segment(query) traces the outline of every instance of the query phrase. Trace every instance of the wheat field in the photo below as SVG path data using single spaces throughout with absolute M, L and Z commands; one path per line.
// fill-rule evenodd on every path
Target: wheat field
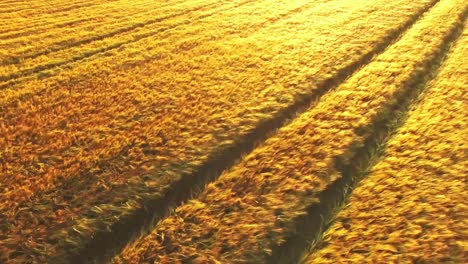
M 375 263 L 468 263 L 467 146 L 468 32 L 465 28 L 468 6 L 465 0 L 245 0 L 221 1 L 205 0 L 94 0 L 8 0 L 0 1 L 0 196 L 0 263 Z

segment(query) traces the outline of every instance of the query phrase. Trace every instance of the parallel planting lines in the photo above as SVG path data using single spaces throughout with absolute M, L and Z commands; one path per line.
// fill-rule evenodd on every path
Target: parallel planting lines
M 23 29 L 19 30 L 11 30 L 3 32 L 0 32 L 0 40 L 11 40 L 20 37 L 24 37 L 34 35 L 32 34 L 42 33 L 54 28 L 59 28 L 70 27 L 79 25 L 82 26 L 81 23 L 90 22 L 97 18 L 94 17 L 88 17 L 84 18 L 78 19 L 72 21 L 62 22 L 50 25 L 44 25 L 43 27 L 37 28 L 32 28 L 32 30 L 29 26 Z M 6 45 L 4 44 L 2 43 L 2 45 Z M 42 23 L 38 23 L 41 24 L 42 26 Z M 92 23 L 89 24 L 92 25 Z
M 147 5 L 143 5 L 143 2 L 123 0 L 116 3 L 111 2 L 103 4 L 98 8 L 94 7 L 90 7 L 77 13 L 65 12 L 62 17 L 55 14 L 45 15 L 38 18 L 25 21 L 13 21 L 3 27 L 9 29 L 8 32 L 3 32 L 0 27 L 0 39 L 8 40 L 11 43 L 17 43 L 22 40 L 25 41 L 31 41 L 41 36 L 41 33 L 47 33 L 49 38 L 52 36 L 60 40 L 64 36 L 54 36 L 53 33 L 62 32 L 67 32 L 67 30 L 77 30 L 86 26 L 99 27 L 97 26 L 118 27 L 117 21 L 120 23 L 126 20 L 130 20 L 135 19 L 141 16 L 150 15 L 155 11 L 157 11 L 166 6 L 170 5 L 174 6 L 180 2 L 172 2 L 169 4 L 159 4 L 157 8 Z M 75 27 L 64 28 L 64 26 L 71 26 L 72 25 Z M 27 37 L 27 38 L 18 39 L 18 37 Z M 18 23 L 21 23 L 22 27 L 18 26 Z M 89 22 L 95 19 L 94 23 Z M 88 22 L 84 24 L 81 22 Z
M 84 44 L 86 44 L 92 40 L 101 39 L 105 39 L 115 34 L 116 32 L 127 31 L 127 29 L 119 29 L 118 31 L 109 33 L 104 36 L 94 36 L 90 39 L 82 39 L 78 42 L 66 47 L 67 48 L 78 46 L 76 52 L 83 52 L 83 47 L 80 47 Z M 17 61 L 26 59 L 30 58 L 31 59 L 44 55 L 46 55 L 57 50 L 49 48 L 47 50 L 39 53 L 35 53 L 28 55 L 22 55 L 22 57 L 12 58 L 8 64 L 16 64 Z M 41 69 L 45 67 L 41 66 L 31 69 L 27 69 L 26 72 L 21 70 L 21 65 L 12 65 L 10 71 L 11 72 L 17 75 L 27 75 L 27 72 L 36 72 Z M 23 62 L 21 63 L 27 63 L 26 67 L 30 67 L 29 65 L 36 65 L 41 63 L 41 61 L 49 61 L 48 57 L 44 57 L 39 59 L 39 63 L 33 61 Z M 150 32 L 142 34 L 137 34 L 136 39 L 147 37 L 154 35 Z M 98 42 L 97 44 L 93 45 L 102 49 L 102 45 L 103 47 L 107 44 Z M 60 53 L 58 54 L 54 54 L 54 60 L 57 60 L 57 55 L 61 57 Z M 2 77 L 7 80 L 12 78 L 6 76 Z M 58 46 L 57 51 L 62 51 L 63 49 Z M 8 72 L 8 67 L 4 67 L 4 71 Z M 162 13 L 174 13 L 172 12 L 167 12 L 171 10 L 167 10 Z M 147 23 L 141 23 L 141 25 L 147 26 Z M 70 51 L 66 51 L 65 57 L 68 52 Z M 56 64 L 51 65 L 56 67 Z M 92 55 L 95 53 L 91 51 Z M 140 25 L 138 23 L 138 28 Z M 7 45 L 8 43 L 3 44 Z
M 468 30 L 465 23 L 464 32 L 452 50 L 437 77 L 430 82 L 419 103 L 414 106 L 408 115 L 408 119 L 389 142 L 383 159 L 372 168 L 371 172 L 358 186 L 351 195 L 349 201 L 326 232 L 322 244 L 305 259 L 305 263 L 386 263 L 407 263 L 424 262 L 447 263 L 464 263 L 466 259 L 468 233 L 466 229 L 468 223 L 466 202 L 468 198 L 466 191 L 467 159 L 468 147 L 466 139 L 468 122 L 465 109 L 467 101 L 466 92 L 468 85 Z
M 339 204 L 380 155 L 390 134 L 401 125 L 408 108 L 435 73 L 466 18 L 468 6 L 463 0 L 353 0 L 308 0 L 286 1 L 281 0 L 204 2 L 200 0 L 152 1 L 148 10 L 129 0 L 121 0 L 111 3 L 99 2 L 100 11 L 85 6 L 90 1 L 55 3 L 50 14 L 34 14 L 29 24 L 37 26 L 36 35 L 23 39 L 20 26 L 14 31 L 0 25 L 3 36 L 19 34 L 17 40 L 7 37 L 0 48 L 30 42 L 15 54 L 4 49 L 1 54 L 10 54 L 12 59 L 0 66 L 0 243 L 0 263 L 86 263 L 91 262 L 138 263 L 220 263 L 288 263 L 298 260 L 310 240 L 316 239 Z M 110 17 L 101 17 L 106 11 L 119 10 Z M 21 20 L 19 11 L 8 23 Z M 60 24 L 75 27 L 67 29 L 53 28 Z M 80 32 L 95 26 L 95 32 Z M 33 43 L 43 37 L 41 45 Z
M 40 28 L 36 28 L 34 34 L 17 39 L 9 37 L 1 45 L 9 56 L 10 60 L 4 60 L 2 64 L 8 65 L 16 62 L 21 59 L 34 58 L 38 56 L 36 53 L 53 48 L 56 49 L 66 48 L 68 44 L 72 44 L 76 41 L 94 36 L 99 36 L 105 33 L 111 33 L 115 31 L 123 30 L 136 25 L 143 25 L 149 21 L 163 17 L 168 14 L 176 13 L 182 11 L 190 11 L 190 9 L 206 6 L 208 2 L 198 1 L 187 2 L 181 1 L 168 4 L 153 6 L 143 6 L 142 3 L 126 2 L 113 3 L 99 9 L 91 8 L 85 12 L 77 14 L 78 18 L 87 17 L 95 20 L 82 25 L 66 28 L 52 27 L 43 21 L 38 22 L 45 26 L 47 30 L 44 34 L 40 34 Z M 49 20 L 63 22 L 67 20 L 52 16 Z M 110 12 L 106 14 L 105 11 Z
M 267 261 L 277 263 L 287 263 L 291 258 L 282 259 L 288 251 L 283 243 L 297 234 L 297 221 L 321 201 L 321 194 L 325 192 L 343 177 L 341 169 L 352 165 L 357 153 L 374 141 L 373 145 L 379 145 L 381 128 L 376 125 L 393 120 L 394 111 L 407 106 L 411 98 L 418 95 L 417 87 L 426 81 L 428 72 L 436 65 L 455 36 L 466 16 L 467 5 L 462 1 L 449 1 L 441 1 L 394 44 L 333 91 L 323 96 L 316 106 L 285 127 L 246 157 L 239 163 L 206 188 L 200 196 L 177 208 L 174 214 L 158 223 L 151 234 L 133 243 L 114 259 L 114 263 L 137 263 L 146 262 L 169 263 L 189 261 L 204 263 L 234 262 L 261 263 L 266 261 L 266 257 L 273 256 Z M 315 221 L 321 221 L 317 213 Z
M 3 75 L 0 77 L 0 81 L 8 81 L 19 77 L 23 77 L 43 70 L 64 65 L 68 63 L 77 61 L 109 50 L 118 48 L 126 44 L 128 44 L 175 27 L 186 23 L 175 24 L 167 27 L 159 28 L 150 32 L 150 33 L 135 36 L 129 40 L 121 41 L 109 46 L 105 47 L 100 46 L 96 49 L 85 52 L 76 55 L 70 59 L 61 61 L 56 63 L 49 63 L 24 69 L 18 70 L 17 63 L 23 60 L 32 59 L 42 56 L 45 56 L 55 52 L 90 43 L 119 35 L 120 34 L 127 33 L 139 28 L 145 27 L 168 19 L 180 17 L 196 11 L 202 10 L 216 5 L 215 3 L 211 3 L 196 7 L 192 9 L 185 9 L 181 8 L 181 11 L 167 15 L 154 19 L 149 20 L 126 27 L 111 31 L 104 34 L 92 36 L 74 41 L 63 46 L 59 45 L 56 47 L 50 47 L 42 51 L 24 55 L 12 58 L 5 62 L 2 71 Z M 198 18 L 203 18 L 207 15 L 202 15 Z M 11 64 L 15 64 L 10 67 L 7 66 Z
M 116 43 L 111 41 L 110 46 L 105 47 L 110 43 L 106 43 L 107 39 L 106 39 L 92 43 L 91 51 L 85 52 L 77 56 L 70 61 L 62 61 L 55 63 L 50 63 L 46 57 L 40 57 L 41 60 L 48 61 L 48 64 L 44 66 L 37 66 L 36 69 L 30 69 L 23 73 L 23 77 L 14 78 L 0 85 L 0 90 L 3 89 L 12 87 L 20 82 L 35 78 L 34 74 L 43 72 L 49 69 L 70 67 L 84 59 L 110 51 L 132 44 L 136 45 L 138 41 L 145 40 L 159 33 L 163 33 L 170 29 L 174 29 L 182 25 L 187 25 L 185 21 L 181 23 L 168 24 L 157 30 L 136 34 L 134 36 L 130 36 L 130 41 L 121 41 Z M 281 19 L 288 17 L 305 8 L 325 2 L 324 0 L 309 2 L 299 1 L 295 3 L 303 3 L 303 5 L 288 12 L 279 14 L 278 17 L 270 18 L 265 21 L 261 21 L 260 19 L 263 14 L 259 14 L 257 21 L 247 21 L 247 23 L 256 23 L 246 29 L 242 34 L 244 35 L 252 30 L 259 29 L 263 26 L 269 26 Z M 204 20 L 214 15 L 221 15 L 226 16 L 226 13 L 223 14 L 220 10 L 220 12 L 214 12 L 200 16 L 192 21 L 189 21 L 195 23 L 199 20 L 203 19 Z M 206 38 L 206 34 L 193 30 L 194 26 L 185 32 L 186 36 L 196 34 L 198 39 L 202 36 Z M 229 32 L 227 29 L 231 28 L 237 23 L 232 23 L 226 26 L 230 28 L 225 28 L 229 34 L 222 33 L 222 36 L 225 37 L 231 35 L 240 34 L 237 32 Z M 239 4 L 234 8 L 228 8 L 221 10 L 224 12 L 231 10 L 235 10 L 253 1 L 247 1 Z M 16 65 L 11 65 L 11 71 L 18 75 L 22 75 L 15 70 Z M 215 22 L 218 18 L 213 18 L 209 26 L 216 26 Z M 276 2 L 275 5 L 270 4 L 270 8 L 274 8 L 277 4 Z M 220 41 L 217 37 L 210 41 Z M 257 5 L 261 5 L 261 2 L 253 2 Z M 77 47 L 78 53 L 83 47 Z M 45 76 L 52 75 L 48 71 Z M 269 12 L 265 14 L 268 15 L 274 12 Z M 178 35 L 183 39 L 184 35 Z M 65 53 L 64 57 L 70 56 Z M 213 38 L 213 36 L 208 36 L 209 38 Z M 232 19 L 236 19 L 234 15 Z M 173 46 L 177 46 L 174 42 Z M 70 52 L 66 49 L 65 52 Z M 132 57 L 132 54 L 127 55 Z M 140 63 L 147 63 L 143 61 Z M 30 62 L 28 64 L 35 64 Z M 295 6 L 290 4 L 291 7 Z M 282 10 L 280 7 L 278 10 Z
M 6 9 L 4 8 L 0 9 L 0 14 L 7 14 L 5 18 L 11 17 L 16 18 L 18 15 L 26 17 L 30 17 L 39 14 L 47 13 L 51 14 L 63 12 L 73 11 L 74 9 L 78 9 L 95 5 L 97 5 L 101 2 L 102 3 L 106 1 L 89 1 L 89 3 L 78 3 L 76 4 L 68 2 L 62 5 L 58 4 L 51 3 L 50 1 L 43 1 L 43 4 L 39 6 L 30 6 L 23 8 L 13 7 L 15 8 Z M 115 1 L 117 0 L 110 0 Z
M 332 217 L 339 211 L 344 199 L 352 190 L 354 186 L 362 177 L 368 173 L 369 166 L 371 166 L 380 158 L 389 137 L 402 123 L 410 105 L 424 87 L 428 78 L 433 76 L 432 72 L 437 70 L 439 62 L 437 62 L 430 68 L 428 76 L 420 83 L 414 85 L 414 90 L 409 91 L 405 94 L 400 95 L 401 103 L 389 110 L 396 115 L 377 119 L 368 130 L 375 131 L 372 137 L 368 138 L 362 146 L 357 148 L 356 153 L 348 162 L 344 162 L 340 156 L 337 160 L 336 165 L 344 178 L 336 182 L 320 194 L 320 201 L 328 201 L 325 203 L 321 203 L 308 209 L 308 215 L 299 218 L 297 229 L 302 231 L 290 238 L 282 245 L 277 249 L 273 255 L 269 257 L 268 263 L 283 263 L 283 261 L 293 259 L 299 261 L 300 257 L 300 249 L 312 246 L 314 248 L 319 241 L 323 231 L 329 226 Z M 336 259 L 330 262 L 325 260 L 329 253 L 337 248 L 331 248 L 323 252 L 325 259 L 313 259 L 311 263 L 336 263 Z M 350 262 L 362 261 L 362 254 L 367 254 L 367 250 L 362 250 L 356 248 L 354 259 Z M 401 262 L 400 258 L 392 260 L 378 260 L 374 258 L 372 260 L 366 258 L 367 263 L 384 263 Z M 459 28 L 449 37 L 449 41 L 455 39 L 458 34 Z M 447 45 L 437 59 L 439 61 L 448 48 Z M 386 251 L 385 246 L 382 247 L 376 246 L 377 251 Z M 404 254 L 419 251 L 415 248 L 404 252 Z M 342 247 L 343 250 L 349 249 L 353 244 L 347 241 L 348 248 Z M 389 207 L 383 211 L 396 209 Z M 344 219 L 346 227 L 348 219 Z M 338 258 L 341 261 L 346 262 L 343 258 Z M 453 254 L 460 254 L 459 251 Z M 406 256 L 415 255 L 413 253 Z M 356 256 L 361 254 L 361 258 Z M 464 16 L 466 21 L 466 13 Z
M 4 81 L 0 86 L 0 90 L 9 88 L 29 79 L 32 75 L 40 73 L 50 69 L 66 67 L 82 60 L 113 50 L 117 49 L 123 46 L 137 42 L 178 27 L 187 25 L 212 16 L 225 11 L 237 8 L 255 1 L 248 0 L 229 7 L 200 15 L 192 20 L 164 25 L 160 28 L 141 33 L 137 33 L 128 36 L 128 40 L 122 40 L 114 42 L 111 39 L 110 43 L 93 43 L 100 41 L 105 41 L 109 38 L 121 34 L 128 33 L 132 30 L 147 26 L 148 24 L 160 22 L 164 21 L 168 19 L 181 17 L 182 18 L 192 11 L 198 11 L 212 5 L 203 6 L 190 11 L 184 11 L 180 13 L 168 15 L 164 17 L 152 20 L 150 22 L 137 24 L 129 28 L 121 29 L 113 32 L 98 36 L 94 36 L 87 39 L 83 39 L 76 42 L 64 49 L 60 48 L 55 49 L 50 47 L 48 50 L 32 55 L 31 59 L 37 58 L 47 63 L 37 66 L 35 62 L 28 62 L 26 67 L 31 67 L 28 65 L 36 65 L 31 68 L 20 70 L 16 64 L 2 67 L 1 71 L 6 72 L 6 75 L 0 76 L 0 81 Z M 52 52 L 62 51 L 62 50 L 77 47 L 77 52 L 71 54 L 71 59 L 69 54 L 65 54 L 63 59 L 59 57 L 56 62 L 50 62 L 49 58 L 40 56 L 47 56 Z M 90 44 L 94 44 L 91 49 L 83 52 L 80 45 Z M 21 60 L 25 58 L 29 56 L 24 56 Z
M 0 27 L 0 34 L 6 34 L 10 32 L 17 32 L 22 31 L 30 29 L 34 29 L 37 27 L 41 28 L 51 26 L 51 24 L 59 24 L 56 22 L 62 21 L 62 22 L 75 17 L 85 17 L 86 15 L 90 16 L 89 12 L 101 12 L 101 9 L 108 8 L 117 7 L 116 5 L 120 4 L 125 5 L 125 1 L 129 0 L 118 0 L 118 4 L 117 1 L 104 1 L 98 5 L 100 8 L 97 8 L 98 3 L 94 0 L 94 6 L 85 7 L 79 10 L 74 10 L 74 12 L 50 13 L 44 12 L 40 12 L 39 14 L 27 16 L 28 17 L 19 16 L 16 14 L 12 14 L 8 17 L 3 18 L 4 22 Z M 55 21 L 53 20 L 54 16 L 57 20 Z
M 27 148 L 26 150 L 28 150 Z M 8 119 L 8 118 L 7 117 L 7 119 Z M 7 164 L 8 164 L 8 163 L 7 162 Z
M 47 6 L 56 6 L 63 7 L 61 6 L 59 1 L 55 1 L 53 0 L 51 1 L 43 2 L 41 3 L 38 1 L 23 2 L 19 1 L 5 1 L 1 3 L 0 4 L 0 12 L 5 13 L 9 13 L 17 11 L 28 10 L 34 10 L 34 8 L 39 8 Z M 69 2 L 65 4 L 65 6 L 74 5 L 78 1 L 69 1 Z
M 17 208 L 35 208 L 37 216 L 51 216 L 40 220 L 45 223 L 26 237 L 39 242 L 44 235 L 49 241 L 42 248 L 45 255 L 53 255 L 56 241 L 64 241 L 72 253 L 88 244 L 91 236 L 112 238 L 102 225 L 106 225 L 118 234 L 119 223 L 126 223 L 115 218 L 144 211 L 143 200 L 162 199 L 160 191 L 166 192 L 168 184 L 182 178 L 194 183 L 197 169 L 215 159 L 236 148 L 243 139 L 261 123 L 271 120 L 282 108 L 292 105 L 305 95 L 321 90 L 320 86 L 333 83 L 333 76 L 339 76 L 357 61 L 370 57 L 378 49 L 382 49 L 431 4 L 424 1 L 401 7 L 403 2 L 387 3 L 383 1 L 377 3 L 389 9 L 370 12 L 376 8 L 366 1 L 357 6 L 341 1 L 330 1 L 319 10 L 313 10 L 246 38 L 231 38 L 221 46 L 215 42 L 189 49 L 166 61 L 158 61 L 127 69 L 105 78 L 96 78 L 69 94 L 67 89 L 46 91 L 10 107 L 7 128 L 3 127 L 4 143 L 30 140 L 32 135 L 20 125 L 30 123 L 42 137 L 34 139 L 36 145 L 46 144 L 51 152 L 60 153 L 64 143 L 72 145 L 70 157 L 80 157 L 104 159 L 108 151 L 119 155 L 118 160 L 103 166 L 99 162 L 88 174 L 66 179 L 59 173 L 58 184 L 42 194 L 34 195 L 29 202 L 19 204 Z M 52 174 L 61 169 L 62 157 L 58 160 L 38 147 L 38 156 L 25 164 L 35 165 L 40 160 L 41 168 L 23 166 L 26 179 L 19 190 L 8 193 L 7 202 L 29 194 L 23 190 L 42 186 L 36 179 L 53 179 Z M 9 231 L 8 239 L 24 252 L 28 252 L 28 244 L 21 244 L 14 233 L 18 223 L 26 223 L 30 226 L 37 225 L 28 213 L 8 207 Z M 320 24 L 310 18 L 333 8 L 340 10 L 355 9 L 343 13 L 339 20 L 332 18 L 321 18 Z M 31 151 L 34 145 L 20 150 L 13 143 L 6 148 L 14 151 L 3 154 L 7 164 L 13 164 L 18 151 Z M 231 54 L 232 60 L 206 60 L 205 54 Z M 300 49 L 294 49 L 295 45 L 324 51 L 323 56 L 315 57 Z M 109 141 L 110 136 L 102 124 L 110 124 L 111 130 L 121 133 Z M 401 19 L 380 26 L 383 15 Z M 364 35 L 355 38 L 357 29 L 372 32 L 371 37 Z M 89 162 L 78 163 L 70 159 L 67 163 L 76 169 Z M 190 73 L 190 79 L 185 79 L 185 67 L 198 68 Z M 148 86 L 138 76 L 157 76 L 155 80 L 147 80 Z M 131 89 L 115 89 L 126 86 L 122 81 L 136 85 Z M 253 56 L 259 52 L 271 56 L 266 59 Z M 85 217 L 78 222 L 69 220 L 79 215 Z M 242 72 L 238 72 L 242 65 L 253 65 Z M 317 36 L 317 32 L 330 32 L 323 38 Z M 31 254 L 27 256 L 43 260 L 44 256 Z M 270 37 L 276 34 L 282 37 L 281 42 Z M 47 177 L 41 176 L 45 169 L 51 169 Z M 156 168 L 143 168 L 152 164 L 161 164 Z M 80 132 L 74 138 L 66 134 Z M 63 122 L 55 117 L 67 119 L 69 124 Z M 140 201 L 131 201 L 128 197 L 136 197 Z M 306 76 L 313 75 L 317 84 Z M 285 97 L 285 91 L 296 93 Z M 342 28 L 342 32 L 335 32 L 336 27 Z M 340 54 L 348 56 L 335 60 Z M 277 122 L 281 123 L 285 117 L 279 117 Z M 97 156 L 89 155 L 91 148 Z M 344 48 L 336 54 L 338 46 Z M 174 77 L 179 81 L 172 85 Z M 300 23 L 292 28 L 291 23 Z M 61 229 L 64 224 L 71 227 Z M 45 107 L 44 112 L 36 110 Z M 271 129 L 281 125 L 276 123 Z M 69 131 L 64 135 L 59 131 Z M 299 65 L 306 62 L 307 67 Z M 236 158 L 230 157 L 230 163 Z M 152 89 L 157 84 L 158 90 Z M 185 122 L 187 126 L 179 127 Z M 3 252 L 11 252 L 11 248 Z

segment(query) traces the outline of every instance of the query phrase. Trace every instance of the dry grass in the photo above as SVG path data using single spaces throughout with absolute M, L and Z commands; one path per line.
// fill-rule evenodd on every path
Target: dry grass
M 61 263 L 70 261 L 101 241 L 103 234 L 120 234 L 115 226 L 128 226 L 150 202 L 163 200 L 186 190 L 181 182 L 201 183 L 189 177 L 195 175 L 207 181 L 213 177 L 201 173 L 204 164 L 214 164 L 221 156 L 234 161 L 239 154 L 228 155 L 235 148 L 244 153 L 269 135 L 275 127 L 263 130 L 263 124 L 273 120 L 281 126 L 304 104 L 316 99 L 311 108 L 280 130 L 206 188 L 200 196 L 177 208 L 174 214 L 161 221 L 149 235 L 128 246 L 113 262 L 120 263 L 177 263 L 183 261 L 198 263 L 264 262 L 276 247 L 297 232 L 296 220 L 313 205 L 325 202 L 318 200 L 319 194 L 342 177 L 335 160 L 345 163 L 374 131 L 374 122 L 392 115 L 391 107 L 398 105 L 401 95 L 422 81 L 459 23 L 468 6 L 461 0 L 353 0 L 303 0 L 167 1 L 119 0 L 22 1 L 5 0 L 0 5 L 0 183 L 0 263 Z M 411 137 L 397 140 L 414 140 L 414 145 L 389 147 L 387 165 L 378 165 L 372 179 L 386 176 L 394 180 L 396 169 L 425 178 L 439 164 L 436 172 L 445 178 L 428 181 L 435 196 L 423 199 L 426 206 L 416 207 L 423 222 L 415 224 L 430 230 L 424 241 L 440 248 L 439 257 L 449 251 L 458 255 L 465 247 L 464 243 L 441 245 L 455 233 L 426 223 L 428 219 L 453 223 L 461 230 L 464 206 L 454 205 L 447 213 L 455 218 L 434 218 L 435 208 L 463 199 L 439 191 L 461 189 L 463 146 L 447 159 L 437 153 L 446 154 L 447 145 L 462 136 L 435 124 L 427 129 L 447 136 L 434 138 L 434 144 Z M 422 112 L 456 108 L 457 103 L 443 108 L 445 100 L 459 96 L 462 91 L 447 90 L 447 81 L 456 82 L 450 72 L 464 72 L 452 59 L 431 86 Z M 196 185 L 187 184 L 188 193 L 172 202 L 155 206 L 141 223 L 123 231 L 133 234 L 148 226 L 152 217 L 161 218 L 168 209 L 197 189 Z M 424 143 L 429 152 L 405 153 L 400 159 L 435 158 L 409 167 L 391 159 L 401 149 Z M 425 122 L 432 117 L 421 114 L 407 134 L 419 133 L 417 122 Z M 413 210 L 414 200 L 407 196 L 402 210 Z M 437 2 L 435 6 L 407 31 L 408 26 Z M 102 243 L 102 250 L 119 250 L 117 246 Z M 400 188 L 414 186 L 411 177 Z M 455 120 L 449 126 L 464 127 Z M 325 94 L 332 86 L 342 82 L 337 88 Z M 464 119 L 453 110 L 452 117 Z M 394 217 L 400 224 L 407 219 Z M 459 50 L 459 65 L 464 67 Z M 384 224 L 374 230 L 389 228 Z M 331 245 L 336 255 L 342 254 Z M 261 136 L 250 137 L 253 131 Z
M 378 46 L 384 45 L 418 13 L 430 6 L 434 1 L 381 1 L 296 1 L 289 3 L 278 1 L 264 1 L 226 1 L 184 16 L 172 18 L 151 27 L 160 33 L 145 35 L 150 28 L 143 27 L 128 34 L 142 34 L 141 38 L 107 49 L 103 42 L 89 42 L 87 51 L 80 50 L 83 46 L 55 51 L 64 53 L 63 60 L 74 59 L 59 69 L 50 58 L 37 57 L 18 62 L 15 67 L 33 68 L 42 63 L 53 63 L 54 68 L 43 68 L 13 78 L 14 85 L 7 83 L 0 92 L 0 191 L 0 248 L 2 261 L 20 262 L 35 261 L 42 262 L 65 247 L 80 248 L 99 231 L 105 231 L 122 217 L 141 207 L 145 200 L 164 195 L 181 174 L 194 171 L 214 153 L 233 144 L 263 121 L 270 119 L 279 111 L 292 104 L 303 95 L 314 94 L 325 81 L 336 78 L 339 72 L 374 52 Z M 46 36 L 43 43 L 55 43 L 58 36 Z M 81 55 L 96 48 L 105 50 L 90 56 Z M 200 1 L 184 1 L 182 6 L 194 5 Z M 32 46 L 27 48 L 39 52 L 45 48 Z M 177 9 L 179 4 L 166 8 Z M 18 72 L 12 68 L 7 74 Z
M 410 111 L 408 119 L 404 125 L 390 141 L 384 158 L 372 169 L 372 173 L 354 190 L 345 209 L 339 213 L 336 221 L 325 234 L 322 247 L 308 257 L 306 263 L 467 263 L 468 215 L 466 184 L 468 163 L 466 137 L 467 133 L 466 98 L 468 83 L 468 29 L 465 29 L 461 37 L 455 45 L 437 77 L 429 85 L 420 102 Z
M 0 45 L 0 50 L 4 55 L 0 54 L 0 81 L 5 82 L 17 78 L 23 77 L 42 70 L 79 60 L 85 57 L 101 53 L 117 46 L 137 41 L 143 36 L 150 35 L 157 35 L 161 28 L 170 25 L 179 24 L 190 17 L 208 12 L 219 11 L 220 7 L 226 8 L 228 5 L 219 1 L 197 1 L 181 1 L 162 5 L 160 1 L 119 1 L 101 5 L 99 8 L 92 6 L 88 12 L 81 10 L 70 13 L 79 17 L 77 18 L 60 20 L 60 18 L 49 18 L 57 23 L 50 27 L 28 29 L 24 32 L 9 33 L 2 41 Z M 48 25 L 43 20 L 41 25 Z M 83 23 L 73 22 L 83 20 Z M 72 23 L 70 27 L 67 23 Z
M 114 263 L 240 263 L 262 263 L 275 247 L 284 242 L 290 235 L 295 233 L 295 220 L 306 212 L 308 207 L 323 201 L 318 200 L 319 194 L 342 176 L 335 166 L 335 161 L 338 157 L 344 164 L 373 132 L 373 122 L 392 114 L 389 110 L 399 103 L 398 98 L 423 80 L 425 76 L 447 45 L 452 35 L 460 26 L 468 5 L 460 0 L 442 0 L 394 44 L 333 91 L 326 95 L 310 110 L 293 121 L 243 159 L 239 164 L 223 174 L 217 181 L 208 185 L 200 196 L 177 208 L 174 214 L 160 222 L 150 234 L 130 245 L 115 259 Z

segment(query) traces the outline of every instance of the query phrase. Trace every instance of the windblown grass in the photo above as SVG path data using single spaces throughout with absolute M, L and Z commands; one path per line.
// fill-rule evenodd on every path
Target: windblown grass
M 466 90 L 468 86 L 468 29 L 465 28 L 437 77 L 429 85 L 421 100 L 411 111 L 405 124 L 389 142 L 384 158 L 373 168 L 369 176 L 361 182 L 353 192 L 346 207 L 338 215 L 335 222 L 325 234 L 322 245 L 308 257 L 305 263 L 466 263 L 468 250 L 467 239 L 468 214 L 466 184 L 466 176 L 468 172 L 467 141 Z
M 200 196 L 177 208 L 172 215 L 158 223 L 152 232 L 129 246 L 114 259 L 114 263 L 142 263 L 146 262 L 165 263 L 264 263 L 273 250 L 283 243 L 291 236 L 301 231 L 296 229 L 296 220 L 303 215 L 315 204 L 328 202 L 319 200 L 320 194 L 343 176 L 335 163 L 346 164 L 365 141 L 376 133 L 374 124 L 379 120 L 385 120 L 412 89 L 427 78 L 428 73 L 441 56 L 464 19 L 467 6 L 462 0 L 446 0 L 440 2 L 426 14 L 395 43 L 330 93 L 325 95 L 308 111 L 294 120 L 244 158 L 239 164 L 227 171 L 216 181 L 208 185 Z

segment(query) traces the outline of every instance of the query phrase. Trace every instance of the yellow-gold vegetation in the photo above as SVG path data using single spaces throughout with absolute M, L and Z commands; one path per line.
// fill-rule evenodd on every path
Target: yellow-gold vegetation
M 310 214 L 309 221 L 321 221 L 311 207 L 337 205 L 321 197 L 331 188 L 352 175 L 343 171 L 358 159 L 361 168 L 370 167 L 372 162 L 358 158 L 361 151 L 371 152 L 370 160 L 380 159 L 380 152 L 366 149 L 369 141 L 381 142 L 386 155 L 352 193 L 349 204 L 325 236 L 328 245 L 304 255 L 304 260 L 344 262 L 352 250 L 373 243 L 375 249 L 358 250 L 354 259 L 380 261 L 425 260 L 425 256 L 462 263 L 466 246 L 462 231 L 467 209 L 463 203 L 466 169 L 462 131 L 466 132 L 464 108 L 466 33 L 459 38 L 467 13 L 468 4 L 461 0 L 294 0 L 220 0 L 122 0 L 18 1 L 8 0 L 0 3 L 0 192 L 0 263 L 254 263 L 295 261 L 306 247 L 291 248 L 289 241 L 302 232 L 299 220 Z M 387 212 L 383 205 L 392 207 L 392 222 L 364 222 Z M 391 235 L 393 230 L 401 230 L 391 237 L 400 244 L 377 243 L 381 235 Z M 407 123 L 394 122 L 396 116 L 406 113 L 405 105 L 412 106 Z M 353 231 L 342 230 L 339 220 L 352 217 Z M 380 135 L 401 128 L 387 146 Z M 406 239 L 416 225 L 422 242 Z M 431 81 L 453 43 L 457 43 L 435 79 Z M 391 255 L 380 254 L 379 247 L 395 249 Z M 417 97 L 422 90 L 423 101 L 416 103 L 406 98 Z M 350 234 L 355 244 L 344 242 Z M 392 198 L 403 189 L 397 201 Z M 445 215 L 436 218 L 437 209 Z M 408 223 L 408 229 L 401 229 L 402 223 Z
M 398 104 L 399 96 L 421 81 L 434 63 L 438 53 L 451 43 L 449 38 L 460 26 L 465 9 L 461 1 L 442 1 L 426 14 L 397 41 L 337 88 L 327 94 L 307 112 L 285 127 L 246 157 L 236 166 L 222 175 L 218 180 L 208 186 L 198 199 L 192 200 L 176 209 L 173 215 L 160 222 L 150 235 L 133 244 L 116 259 L 115 263 L 139 263 L 143 262 L 172 263 L 182 260 L 192 259 L 198 263 L 260 263 L 277 246 L 287 240 L 287 235 L 295 230 L 294 219 L 306 213 L 306 209 L 315 203 L 319 203 L 319 195 L 342 176 L 333 165 L 337 157 L 344 159 L 352 156 L 355 145 L 362 145 L 373 132 L 372 121 L 392 114 L 393 104 Z
M 346 207 L 337 215 L 335 222 L 325 234 L 322 247 L 308 257 L 306 263 L 465 263 L 467 259 L 468 245 L 468 213 L 466 185 L 466 177 L 468 173 L 468 147 L 466 141 L 467 130 L 466 99 L 468 84 L 468 29 L 465 28 L 460 38 L 452 49 L 438 75 L 428 86 L 421 99 L 410 112 L 408 119 L 388 144 L 384 158 L 373 167 L 369 176 L 361 182 L 353 192 Z

